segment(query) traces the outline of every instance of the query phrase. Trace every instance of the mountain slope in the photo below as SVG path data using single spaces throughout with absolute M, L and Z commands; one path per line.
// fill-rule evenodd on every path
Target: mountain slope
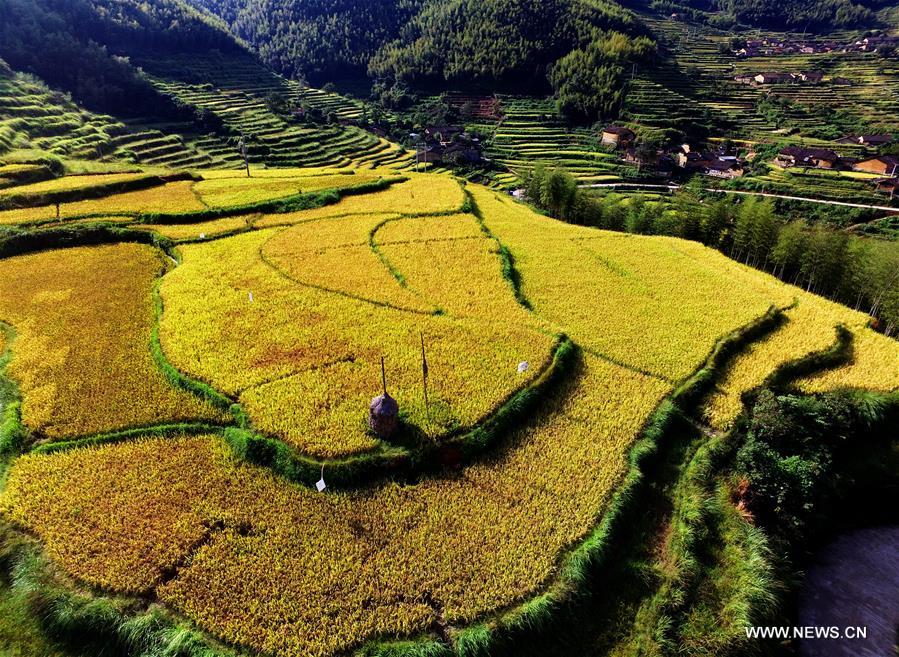
M 346 0 L 190 0 L 227 21 L 235 35 L 254 46 L 266 62 L 286 74 L 316 82 L 366 73 L 374 77 L 417 84 L 450 82 L 455 85 L 506 84 L 546 87 L 548 69 L 566 54 L 595 40 L 597 31 L 616 30 L 634 34 L 641 32 L 637 19 L 617 3 L 605 0 L 380 0 L 363 3 Z
M 165 102 L 123 57 L 132 56 L 144 52 L 201 52 L 211 49 L 233 52 L 241 49 L 231 36 L 204 16 L 177 0 L 154 0 L 148 3 L 137 0 L 0 0 L 0 55 L 14 70 L 35 74 L 51 86 L 63 89 L 90 110 L 129 116 L 145 115 L 149 104 L 156 115 L 172 119 L 178 116 L 177 108 Z

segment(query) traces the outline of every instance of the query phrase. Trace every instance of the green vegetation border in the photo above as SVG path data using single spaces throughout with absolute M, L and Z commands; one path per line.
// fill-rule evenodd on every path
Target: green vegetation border
M 8 233 L 0 238 L 0 259 L 50 250 L 87 246 L 96 246 L 130 242 L 144 244 L 156 247 L 169 254 L 173 253 L 174 243 L 168 239 L 151 231 L 135 230 L 107 224 L 65 226 L 57 228 Z
M 5 374 L 12 354 L 12 344 L 15 339 L 15 332 L 12 327 L 0 321 L 0 331 L 5 335 L 6 339 L 4 351 L 0 355 L 0 474 L 3 470 L 3 458 L 20 451 L 27 438 L 27 431 L 21 420 L 21 396 L 17 383 Z
M 12 591 L 39 621 L 42 629 L 51 639 L 82 650 L 94 648 L 98 654 L 123 655 L 130 657 L 237 657 L 242 653 L 217 642 L 188 622 L 179 618 L 159 604 L 127 596 L 99 595 L 82 589 L 52 563 L 37 540 L 24 534 L 4 521 L 0 526 L 0 567 L 8 577 Z
M 514 257 L 511 252 L 487 226 L 483 213 L 470 192 L 466 188 L 464 192 L 466 197 L 465 206 L 476 219 L 483 233 L 497 244 L 499 258 L 502 264 L 501 269 L 502 276 L 509 284 L 518 303 L 526 309 L 532 310 L 532 305 L 523 292 L 521 275 L 516 267 Z
M 699 446 L 687 465 L 678 485 L 672 517 L 673 534 L 665 561 L 672 568 L 649 603 L 653 625 L 641 629 L 664 650 L 673 651 L 677 644 L 674 619 L 684 613 L 702 568 L 700 552 L 710 533 L 708 525 L 715 516 L 732 520 L 733 511 L 727 508 L 721 492 L 714 490 L 723 465 L 734 453 L 739 446 L 735 438 L 745 427 L 746 420 L 745 411 L 726 435 L 711 437 Z M 767 540 L 763 533 L 747 523 L 738 521 L 733 527 L 744 535 L 742 547 L 747 556 L 743 561 L 746 586 L 738 588 L 726 606 L 740 616 L 731 624 L 735 627 L 754 626 L 774 614 L 778 600 L 777 582 L 773 578 L 774 567 Z M 837 325 L 835 342 L 827 348 L 778 365 L 760 386 L 742 395 L 744 409 L 751 408 L 763 388 L 787 391 L 798 379 L 845 364 L 852 356 L 853 334 L 843 325 Z
M 427 643 L 400 653 L 408 657 L 415 655 L 457 655 L 461 657 L 476 657 L 502 654 L 504 648 L 526 639 L 529 632 L 547 631 L 564 611 L 565 604 L 583 594 L 586 583 L 605 563 L 618 536 L 622 532 L 631 515 L 641 511 L 634 506 L 640 487 L 646 485 L 646 468 L 673 427 L 715 382 L 728 358 L 753 340 L 775 329 L 783 319 L 782 311 L 773 307 L 763 315 L 719 340 L 702 366 L 669 396 L 662 400 L 644 427 L 628 456 L 628 470 L 604 512 L 599 523 L 587 537 L 563 559 L 559 575 L 546 592 L 525 602 L 496 618 L 472 626 L 458 633 L 454 647 L 444 646 L 442 652 L 433 651 L 439 644 Z M 361 651 L 367 657 L 395 656 L 397 644 L 383 644 L 370 644 Z

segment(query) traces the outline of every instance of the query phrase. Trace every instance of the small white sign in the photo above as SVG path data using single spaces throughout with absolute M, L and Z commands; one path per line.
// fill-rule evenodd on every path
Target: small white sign
M 518 373 L 523 373 L 529 370 L 529 363 L 526 361 L 524 361 L 519 363 L 517 369 Z
M 324 479 L 323 478 L 316 482 L 316 487 L 318 492 L 323 492 L 326 488 L 326 484 Z

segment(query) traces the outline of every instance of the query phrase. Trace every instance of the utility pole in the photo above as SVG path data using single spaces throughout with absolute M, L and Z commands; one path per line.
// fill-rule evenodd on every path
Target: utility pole
M 249 178 L 251 177 L 250 168 L 248 157 L 248 151 L 246 139 L 242 132 L 238 146 L 239 151 L 244 161 L 247 177 Z

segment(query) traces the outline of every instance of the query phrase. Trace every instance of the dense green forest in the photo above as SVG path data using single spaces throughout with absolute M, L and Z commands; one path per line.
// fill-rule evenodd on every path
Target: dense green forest
M 231 52 L 240 48 L 230 34 L 205 16 L 176 0 L 154 0 L 150 2 L 135 0 L 0 0 L 0 57 L 16 70 L 36 75 L 52 86 L 70 92 L 74 99 L 93 110 L 129 116 L 156 115 L 171 116 L 179 111 L 155 92 L 126 58 L 143 53 L 201 52 L 213 49 Z
M 269 65 L 289 76 L 319 84 L 341 77 L 364 75 L 371 57 L 385 44 L 398 38 L 401 28 L 416 15 L 425 0 L 373 0 L 363 3 L 347 0 L 189 0 L 196 6 L 206 10 L 226 21 L 235 35 L 252 45 Z
M 622 76 L 629 62 L 647 60 L 656 50 L 635 15 L 614 2 L 599 0 L 380 0 L 360 4 L 343 0 L 327 0 L 279 2 L 272 0 L 191 0 L 227 21 L 235 35 L 254 46 L 266 62 L 285 74 L 319 84 L 339 78 L 369 75 L 377 81 L 385 99 L 401 97 L 396 88 L 431 89 L 449 86 L 487 91 L 507 89 L 558 93 L 561 109 L 574 118 L 592 120 L 615 111 L 621 102 Z
M 889 4 L 889 0 L 653 0 L 647 4 L 654 8 L 675 11 L 682 7 L 707 12 L 722 12 L 724 16 L 718 16 L 718 22 L 725 24 L 729 21 L 748 25 L 776 29 L 785 29 L 827 31 L 837 28 L 872 26 L 876 21 L 874 11 L 880 7 Z

